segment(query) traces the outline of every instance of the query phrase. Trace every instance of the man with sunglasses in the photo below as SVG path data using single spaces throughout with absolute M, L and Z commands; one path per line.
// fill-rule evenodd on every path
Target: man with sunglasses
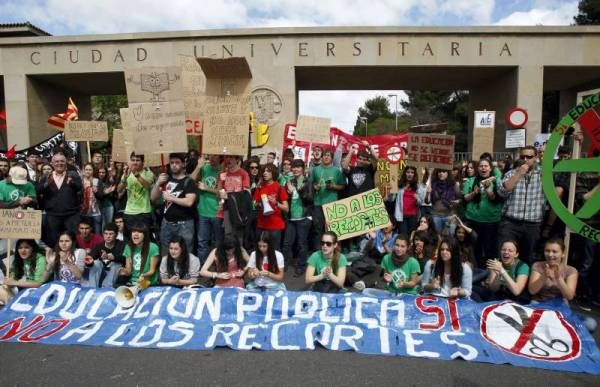
M 534 146 L 527 146 L 520 150 L 520 157 L 515 164 L 515 168 L 507 172 L 498 190 L 499 195 L 505 199 L 503 210 L 503 216 L 499 225 L 498 246 L 507 240 L 517 240 L 520 246 L 520 258 L 525 262 L 530 263 L 534 262 L 534 250 L 540 234 L 540 227 L 543 219 L 545 207 L 545 199 L 542 187 L 541 169 L 538 164 L 537 151 Z

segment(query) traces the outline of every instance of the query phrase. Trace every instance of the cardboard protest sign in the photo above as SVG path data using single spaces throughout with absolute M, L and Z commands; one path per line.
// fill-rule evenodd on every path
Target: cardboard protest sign
M 118 162 L 127 162 L 129 159 L 129 155 L 126 151 L 124 129 L 113 129 L 112 145 L 111 160 Z
M 133 68 L 125 69 L 126 90 L 129 104 L 136 103 L 159 103 L 169 101 L 181 100 L 183 97 L 181 75 L 181 68 L 176 66 L 171 66 L 167 67 L 153 67 Z
M 330 140 L 330 130 L 331 120 L 330 118 L 318 117 L 299 115 L 296 124 L 296 137 L 299 141 L 303 141 L 313 143 L 318 143 L 329 144 Z
M 452 169 L 454 160 L 454 151 L 455 141 L 454 136 L 450 135 L 434 134 L 422 134 L 408 133 L 408 165 L 418 167 L 448 169 Z
M 107 122 L 103 121 L 65 121 L 64 130 L 66 141 L 108 141 L 108 129 Z
M 512 130 L 507 130 L 505 140 L 505 148 L 509 149 L 518 148 L 524 147 L 526 143 L 526 129 L 514 129 Z
M 129 108 L 121 109 L 121 118 L 124 130 L 130 134 L 131 138 L 125 137 L 126 144 L 129 142 L 135 153 L 142 154 L 180 152 L 188 152 L 187 139 L 185 132 L 185 117 L 183 101 L 172 101 L 162 103 L 158 105 L 149 103 L 135 104 L 130 104 Z
M 8 209 L 0 209 L 0 239 L 41 239 L 42 211 L 36 210 Z
M 323 205 L 323 210 L 329 231 L 333 231 L 337 235 L 339 240 L 342 240 L 365 234 L 370 231 L 380 229 L 390 225 L 391 223 L 381 195 L 378 189 L 374 189 L 369 191 L 340 200 L 327 204 Z
M 186 135 L 197 136 L 202 135 L 203 119 L 201 111 L 200 112 L 202 98 L 205 96 L 206 84 L 206 78 L 196 58 L 192 56 L 181 55 L 179 56 L 181 67 L 181 74 L 183 97 L 185 111 L 186 127 Z
M 473 137 L 472 154 L 478 158 L 483 152 L 493 152 L 495 119 L 495 111 L 474 111 L 474 122 Z
M 202 142 L 203 153 L 210 154 L 215 154 L 246 155 L 248 151 L 248 146 L 250 102 L 250 96 L 239 96 L 221 97 L 207 96 L 203 98 L 202 109 L 202 113 L 204 117 L 204 124 Z
M 389 194 L 398 192 L 398 187 L 399 173 L 400 167 L 405 163 L 401 162 L 400 164 L 393 164 L 386 160 L 379 159 L 377 163 L 377 167 L 375 175 L 375 184 L 383 198 Z M 389 186 L 389 192 L 388 189 L 388 184 Z

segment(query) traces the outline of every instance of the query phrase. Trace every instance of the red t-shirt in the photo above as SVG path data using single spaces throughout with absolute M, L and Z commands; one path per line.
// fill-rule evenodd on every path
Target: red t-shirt
M 92 249 L 97 245 L 101 243 L 103 243 L 103 237 L 97 234 L 91 234 L 89 240 L 85 240 L 79 235 L 76 236 L 77 247 L 83 249 Z
M 224 171 L 226 172 L 221 172 L 218 176 L 218 189 L 225 189 L 226 193 L 235 192 L 239 192 L 250 187 L 250 179 L 248 173 L 243 169 L 241 168 L 234 172 Z M 217 213 L 217 218 L 223 218 L 223 206 L 221 201 L 219 201 L 219 207 Z
M 407 187 L 403 192 L 402 204 L 403 216 L 416 216 L 418 207 L 417 206 L 417 202 L 416 198 L 415 193 L 416 192 L 408 188 Z
M 259 228 L 270 230 L 281 230 L 285 229 L 285 223 L 282 212 L 277 205 L 277 202 L 282 203 L 288 201 L 288 195 L 286 190 L 280 187 L 280 185 L 276 182 L 272 182 L 271 184 L 263 186 L 255 190 L 254 195 L 254 201 L 259 204 L 262 202 L 261 196 L 265 193 L 274 211 L 271 215 L 265 216 L 262 209 L 258 209 L 257 226 Z

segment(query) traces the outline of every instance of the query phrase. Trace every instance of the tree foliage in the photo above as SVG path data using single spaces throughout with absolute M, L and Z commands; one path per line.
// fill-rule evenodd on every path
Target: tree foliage
M 578 9 L 579 13 L 574 18 L 575 23 L 578 25 L 600 25 L 600 0 L 580 0 L 579 2 Z
M 109 134 L 109 139 L 112 139 L 112 132 L 114 128 L 121 128 L 120 109 L 128 107 L 128 103 L 127 96 L 123 95 L 109 95 L 105 96 L 92 96 L 91 100 L 92 120 L 102 121 L 106 121 L 107 123 Z M 107 148 L 107 143 L 103 142 L 97 142 L 92 145 L 93 150 Z

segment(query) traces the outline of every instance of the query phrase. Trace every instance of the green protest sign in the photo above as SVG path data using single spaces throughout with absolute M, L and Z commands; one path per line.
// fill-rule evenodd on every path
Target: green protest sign
M 600 171 L 600 157 L 569 160 L 563 160 L 553 165 L 553 157 L 545 157 L 542 162 L 542 173 L 543 189 L 547 199 L 556 214 L 572 231 L 600 243 L 600 230 L 586 224 L 584 220 L 588 219 L 597 213 L 600 208 L 600 191 L 596 191 L 592 197 L 588 199 L 579 211 L 574 214 L 563 204 L 555 189 L 553 177 L 553 172 L 569 172 L 580 173 L 585 172 L 592 173 Z M 577 122 L 587 136 L 597 132 L 600 127 L 600 121 L 596 110 L 600 105 L 600 92 L 589 97 L 569 111 L 561 120 L 552 133 L 546 145 L 545 154 L 550 155 L 555 154 L 566 131 Z
M 327 204 L 323 205 L 323 209 L 327 225 L 329 231 L 333 231 L 337 235 L 339 240 L 342 240 L 365 234 L 370 231 L 380 229 L 385 227 L 391 225 L 390 220 L 380 193 L 378 189 L 374 189 L 369 191 Z

